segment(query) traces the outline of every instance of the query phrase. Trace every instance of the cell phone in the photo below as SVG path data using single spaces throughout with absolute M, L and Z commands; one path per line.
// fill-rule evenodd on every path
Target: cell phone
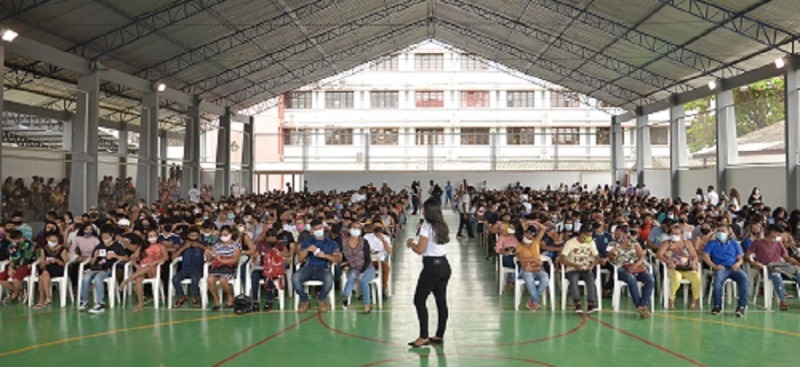
M 101 249 L 99 250 L 98 251 L 98 256 L 101 257 L 106 257 L 107 251 L 105 249 Z

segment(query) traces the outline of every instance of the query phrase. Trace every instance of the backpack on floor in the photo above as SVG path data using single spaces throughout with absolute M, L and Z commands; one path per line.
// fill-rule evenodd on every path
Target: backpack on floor
M 240 294 L 234 298 L 233 307 L 234 313 L 239 315 L 244 314 L 251 312 L 252 306 L 252 298 L 244 294 Z

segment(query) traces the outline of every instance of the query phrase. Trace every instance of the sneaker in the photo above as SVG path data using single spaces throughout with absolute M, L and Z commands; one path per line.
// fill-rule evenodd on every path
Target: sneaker
M 273 302 L 269 301 L 267 301 L 264 306 L 263 310 L 265 311 L 269 311 L 272 310 L 273 306 Z
M 574 313 L 579 314 L 583 314 L 584 312 L 584 311 L 580 302 L 575 302 L 574 307 Z
M 346 308 L 349 306 L 349 302 L 347 298 L 343 296 L 342 299 L 342 305 L 345 309 Z
M 320 313 L 324 313 L 328 311 L 328 305 L 325 303 L 327 302 L 319 302 L 318 306 L 318 310 Z
M 600 310 L 592 303 L 588 303 L 586 313 L 588 314 L 592 314 L 597 312 Z
M 785 301 L 781 301 L 779 307 L 781 311 L 788 311 L 789 309 L 788 303 Z
M 743 317 L 745 313 L 746 308 L 744 307 L 738 307 L 735 312 L 736 317 Z
M 721 312 L 721 306 L 714 306 L 714 307 L 711 312 L 712 315 L 719 315 Z
M 101 303 L 97 303 L 93 308 L 89 310 L 89 313 L 96 314 L 102 313 L 105 312 L 105 305 Z
M 86 311 L 87 309 L 87 302 L 81 302 L 78 309 L 80 311 Z
M 309 307 L 309 302 L 301 302 L 297 310 L 298 313 L 304 313 L 308 311 Z

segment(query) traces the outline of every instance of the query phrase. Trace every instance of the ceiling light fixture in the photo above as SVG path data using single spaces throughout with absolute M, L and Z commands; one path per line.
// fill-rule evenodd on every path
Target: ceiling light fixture
M 154 84 L 154 90 L 155 90 L 159 92 L 163 92 L 167 89 L 167 85 L 165 83 L 159 82 Z
M 2 32 L 2 36 L 0 36 L 1 39 L 6 42 L 12 42 L 17 38 L 19 34 L 16 32 L 10 29 L 6 29 Z
M 780 57 L 780 58 L 775 59 L 774 63 L 776 67 L 776 68 L 781 69 L 785 66 L 785 62 L 784 58 Z
M 717 86 L 717 81 L 715 80 L 713 80 L 708 83 L 708 88 L 711 90 L 715 90 Z

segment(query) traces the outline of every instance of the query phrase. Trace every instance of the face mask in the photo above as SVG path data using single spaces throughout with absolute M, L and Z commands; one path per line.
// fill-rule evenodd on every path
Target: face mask
M 532 239 L 528 239 L 526 236 L 524 239 L 523 237 L 523 243 L 527 245 L 527 244 L 531 244 L 533 241 Z
M 58 243 L 53 241 L 48 241 L 47 244 L 50 248 L 54 248 Z
M 718 240 L 722 242 L 725 242 L 728 238 L 728 234 L 724 232 L 718 232 L 717 235 Z
M 156 243 L 158 239 L 157 237 L 148 237 L 148 242 L 151 243 Z
M 680 235 L 673 235 L 672 234 L 671 239 L 673 242 L 677 242 L 680 241 Z
M 301 232 L 305 230 L 305 226 L 301 224 L 299 224 L 295 226 L 296 230 L 299 232 Z
M 684 239 L 686 240 L 690 240 L 691 238 L 691 233 L 684 233 Z
M 90 237 L 92 236 L 92 232 L 84 232 L 84 237 Z
M 211 233 L 210 232 L 206 233 L 205 232 L 203 233 L 202 234 L 203 237 L 207 237 L 211 236 Z
M 304 230 L 310 231 L 312 227 L 311 226 L 310 224 L 306 224 L 304 228 L 306 229 Z
M 240 226 L 242 225 L 238 226 L 237 227 L 238 231 L 240 232 L 244 232 L 245 230 L 245 226 Z
M 515 229 L 513 228 L 508 228 L 507 232 L 509 233 L 507 234 L 515 234 Z
M 315 230 L 313 233 L 313 234 L 316 238 L 320 239 L 324 237 L 324 230 Z
M 701 233 L 704 235 L 706 235 L 710 233 L 710 229 L 706 228 L 701 228 Z
M 780 236 L 776 236 L 775 238 L 775 242 L 782 242 L 782 237 Z
M 284 224 L 286 225 L 283 225 L 283 230 L 286 231 L 292 231 L 293 228 L 292 225 L 288 224 Z
M 226 236 L 221 236 L 221 241 L 226 242 L 230 241 L 231 239 L 231 235 L 224 235 Z
M 361 231 L 360 229 L 352 228 L 354 229 L 350 229 L 350 235 L 353 237 L 357 237 L 361 235 Z
M 573 228 L 573 224 L 569 223 L 571 224 L 566 224 L 564 225 L 564 229 L 567 231 L 571 231 Z

